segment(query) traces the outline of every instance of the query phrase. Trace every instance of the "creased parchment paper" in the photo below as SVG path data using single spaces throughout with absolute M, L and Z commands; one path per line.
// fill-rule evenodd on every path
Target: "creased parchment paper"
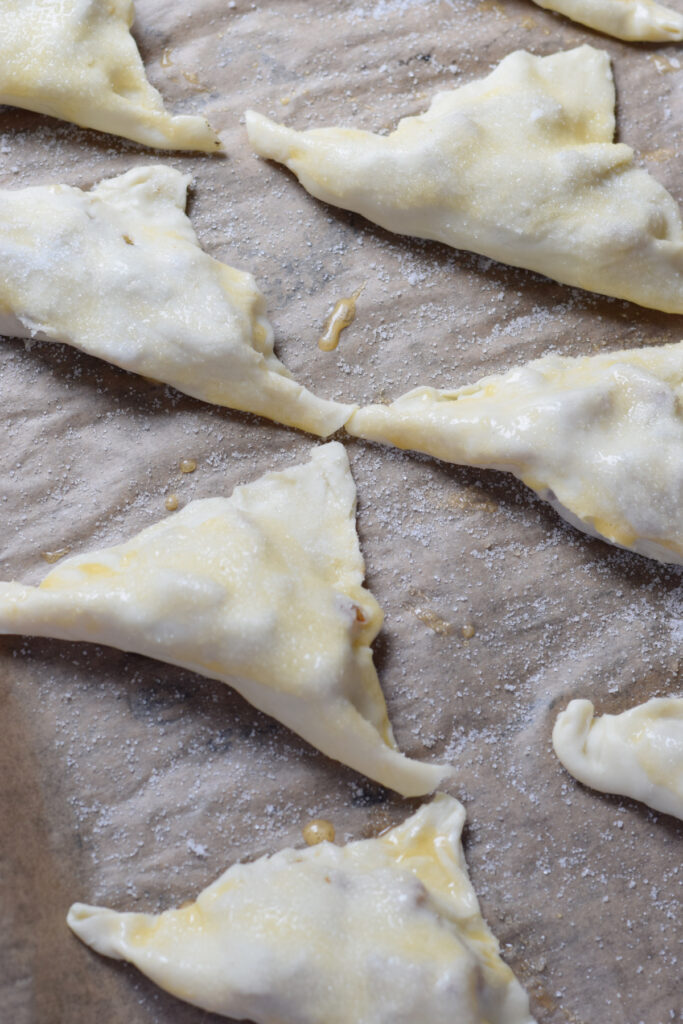
M 662 1024 L 679 1018 L 680 824 L 630 801 L 597 794 L 575 784 L 551 754 L 550 735 L 556 713 L 574 696 L 591 697 L 600 713 L 681 689 L 681 574 L 576 533 L 509 476 L 444 466 L 430 459 L 346 441 L 359 493 L 359 528 L 371 588 L 387 613 L 375 655 L 399 743 L 410 756 L 452 760 L 459 772 L 449 790 L 467 804 L 466 854 L 484 913 L 543 1024 Z M 136 34 L 150 77 L 175 112 L 206 112 L 226 144 L 226 158 L 162 154 L 18 110 L 0 109 L 0 185 L 7 188 L 59 181 L 84 187 L 139 163 L 161 160 L 196 176 L 189 210 L 208 252 L 254 274 L 267 295 L 279 353 L 300 381 L 322 395 L 361 402 L 393 397 L 418 384 L 458 385 L 552 351 L 581 354 L 681 339 L 679 319 L 577 291 L 437 245 L 399 238 L 311 199 L 285 170 L 258 160 L 249 152 L 241 116 L 250 106 L 299 128 L 335 123 L 387 131 L 400 116 L 423 111 L 435 91 L 482 76 L 508 52 L 521 46 L 543 54 L 589 41 L 612 54 L 618 90 L 618 136 L 680 201 L 681 49 L 621 45 L 519 0 L 262 0 L 138 1 Z M 218 1019 L 162 993 L 130 967 L 93 955 L 70 934 L 63 919 L 72 900 L 154 912 L 192 898 L 229 864 L 301 842 L 300 828 L 314 815 L 333 820 L 340 840 L 372 835 L 405 817 L 414 806 L 324 758 L 221 685 L 150 660 L 84 644 L 6 638 L 1 641 L 2 900 L 0 1017 L 15 1024 L 192 1024 Z M 4 467 L 1 577 L 36 582 L 48 568 L 40 553 L 66 548 L 74 552 L 121 540 L 166 514 L 164 499 L 221 495 L 273 468 L 306 460 L 314 439 L 246 415 L 216 409 L 59 345 L 0 342 Z M 333 354 L 315 344 L 331 305 L 364 283 L 356 319 Z M 180 474 L 181 459 L 197 460 L 194 474 Z

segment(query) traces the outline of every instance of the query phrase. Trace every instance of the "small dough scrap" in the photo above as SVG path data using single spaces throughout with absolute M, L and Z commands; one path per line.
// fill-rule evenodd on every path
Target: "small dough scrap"
M 550 355 L 500 375 L 485 377 L 476 384 L 448 392 L 426 387 L 413 390 L 389 405 L 374 405 L 358 410 L 345 427 L 353 435 L 423 452 L 448 462 L 510 471 L 547 501 L 573 525 L 587 533 L 662 562 L 683 564 L 683 341 L 675 344 L 575 358 Z
M 295 381 L 273 352 L 273 331 L 265 315 L 265 301 L 252 276 L 229 267 L 203 252 L 184 208 L 190 177 L 166 165 L 138 166 L 120 176 L 100 182 L 88 192 L 64 185 L 42 186 L 18 190 L 0 190 L 0 334 L 64 342 L 121 367 L 171 385 L 197 399 L 257 414 L 326 437 L 341 427 L 354 407 L 316 397 Z
M 249 864 L 235 864 L 188 906 L 159 915 L 118 912 L 74 903 L 66 921 L 79 938 L 101 954 L 132 962 L 157 984 L 180 998 L 217 1014 L 268 1024 L 533 1024 L 527 995 L 500 956 L 498 944 L 483 919 L 469 876 L 460 840 L 466 812 L 458 801 L 441 793 L 409 819 L 378 838 L 353 842 L 342 848 L 327 842 L 303 850 L 287 849 Z
M 585 26 L 626 41 L 658 42 L 677 41 L 683 39 L 683 14 L 652 0 L 533 0 L 538 6 L 561 14 Z
M 617 715 L 606 714 L 593 720 L 594 706 L 589 700 L 574 699 L 557 717 L 552 736 L 555 753 L 567 771 L 585 785 L 603 792 L 626 796 L 643 802 L 655 810 L 683 819 L 683 698 L 655 698 Z
M 21 633 L 104 644 L 159 659 L 229 684 L 256 707 L 279 720 L 326 754 L 406 796 L 424 795 L 452 775 L 452 768 L 413 761 L 398 752 L 369 647 L 382 626 L 382 611 L 363 585 L 364 565 L 355 528 L 356 492 L 344 447 L 335 441 L 313 450 L 310 462 L 236 488 L 231 497 L 197 500 L 121 545 L 64 559 L 35 587 L 0 582 L 0 634 Z
M 148 82 L 137 46 L 130 32 L 134 17 L 133 0 L 0 0 L 0 103 L 18 107 L 70 121 L 80 126 L 124 137 L 148 146 L 166 149 L 215 152 L 221 148 L 220 140 L 205 118 L 197 116 L 171 116 L 164 108 L 161 94 Z
M 488 77 L 435 96 L 425 115 L 405 118 L 388 137 L 351 129 L 327 128 L 296 132 L 251 111 L 246 114 L 250 143 L 260 156 L 284 163 L 314 197 L 361 214 L 390 231 L 434 240 L 544 274 L 557 281 L 673 313 L 683 313 L 683 223 L 675 200 L 650 174 L 634 165 L 633 150 L 615 142 L 615 92 L 608 53 L 584 46 L 542 58 L 520 50 L 509 54 Z

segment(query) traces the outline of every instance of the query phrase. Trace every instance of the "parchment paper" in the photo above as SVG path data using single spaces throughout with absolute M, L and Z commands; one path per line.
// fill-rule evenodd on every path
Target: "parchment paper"
M 590 696 L 600 712 L 612 712 L 681 688 L 681 573 L 579 535 L 509 476 L 462 469 L 358 442 L 346 441 L 359 494 L 358 524 L 371 588 L 387 614 L 374 652 L 398 741 L 409 755 L 452 760 L 459 774 L 449 790 L 467 804 L 466 854 L 483 910 L 543 1024 L 662 1024 L 678 1018 L 681 825 L 636 803 L 582 789 L 551 754 L 550 735 L 556 713 L 574 696 Z M 680 340 L 677 318 L 581 292 L 438 245 L 397 237 L 311 199 L 286 171 L 252 156 L 240 118 L 249 105 L 299 128 L 335 123 L 386 131 L 403 115 L 421 112 L 435 91 L 482 76 L 507 53 L 522 46 L 543 54 L 589 41 L 612 54 L 618 90 L 619 137 L 680 201 L 681 49 L 619 44 L 519 0 L 262 0 L 138 1 L 136 35 L 151 78 L 175 111 L 205 111 L 226 142 L 227 158 L 168 155 L 17 110 L 0 110 L 0 187 L 63 181 L 84 187 L 137 164 L 160 160 L 196 175 L 190 214 L 207 251 L 254 273 L 267 295 L 279 353 L 298 378 L 320 394 L 358 401 L 395 397 L 416 384 L 457 385 L 552 351 L 571 354 Z M 416 807 L 324 758 L 221 685 L 150 660 L 84 644 L 6 638 L 0 643 L 2 844 L 1 1019 L 16 1024 L 195 1024 L 218 1019 L 160 992 L 131 967 L 98 957 L 71 936 L 63 919 L 72 900 L 155 912 L 193 897 L 231 863 L 302 842 L 300 829 L 312 815 L 333 820 L 339 840 L 374 835 Z M 225 493 L 271 469 L 305 460 L 315 439 L 256 418 L 210 407 L 61 346 L 3 340 L 0 347 L 4 463 L 2 577 L 35 582 L 48 570 L 41 552 L 117 543 L 165 514 L 164 496 L 174 491 L 182 501 Z M 334 353 L 319 352 L 315 341 L 332 304 L 364 283 L 357 318 Z M 194 475 L 179 474 L 184 457 L 198 461 Z

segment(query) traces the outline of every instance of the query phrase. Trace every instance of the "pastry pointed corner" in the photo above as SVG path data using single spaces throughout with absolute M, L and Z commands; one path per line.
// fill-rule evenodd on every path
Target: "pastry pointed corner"
M 408 763 L 403 766 L 397 766 L 392 775 L 395 784 L 390 787 L 406 798 L 428 796 L 436 793 L 443 785 L 453 781 L 456 775 L 456 770 L 453 766 L 441 763 L 427 763 L 400 755 Z
M 256 154 L 264 159 L 270 159 L 287 165 L 294 152 L 297 141 L 301 133 L 276 122 L 253 110 L 249 109 L 245 113 L 246 128 L 249 141 Z
M 30 634 L 35 631 L 37 636 L 40 626 L 40 618 L 45 603 L 39 587 L 25 586 L 16 582 L 8 582 L 0 581 L 0 634 L 7 635 Z
M 568 705 L 557 717 L 552 734 L 553 747 L 557 756 L 566 767 L 570 764 L 576 764 L 586 752 L 586 744 L 593 720 L 594 712 L 594 706 L 591 701 L 584 699 L 573 699 Z
M 437 790 L 431 800 L 423 805 L 409 818 L 395 829 L 400 833 L 406 832 L 409 836 L 417 836 L 436 828 L 439 833 L 449 840 L 453 846 L 460 842 L 466 819 L 466 810 L 462 803 L 452 796 Z
M 390 742 L 369 723 L 365 722 L 366 729 L 358 723 L 344 735 L 344 731 L 330 740 L 328 735 L 328 751 L 331 756 L 369 778 L 406 798 L 424 797 L 433 793 L 445 784 L 453 780 L 456 774 L 455 767 L 445 764 L 429 763 L 409 757 L 398 749 L 393 740 L 393 733 Z
M 66 919 L 67 925 L 83 943 L 102 955 L 117 959 L 125 959 L 126 955 L 124 939 L 126 929 L 124 917 L 134 915 L 122 915 L 110 909 L 76 902 L 69 909 Z
M 667 6 L 648 0 L 594 0 L 589 5 L 583 0 L 533 0 L 539 6 L 562 15 L 576 22 L 615 38 L 630 42 L 673 42 L 683 40 L 683 14 Z
M 341 430 L 357 409 L 356 405 L 343 403 L 332 399 L 326 399 L 313 393 L 303 386 L 290 379 L 291 389 L 280 382 L 289 380 L 283 376 L 275 382 L 276 391 L 282 391 L 283 405 L 276 415 L 269 416 L 287 425 L 292 426 L 325 440 Z
M 182 152 L 193 152 L 210 154 L 223 152 L 223 144 L 218 134 L 206 118 L 200 115 L 172 115 L 165 109 L 161 95 L 157 93 L 158 99 L 158 109 L 156 104 L 150 109 L 139 109 L 132 101 L 122 110 L 111 115 L 111 129 L 107 133 L 119 135 L 152 149 Z M 96 124 L 85 126 L 97 128 Z
M 380 441 L 387 438 L 387 430 L 391 427 L 392 420 L 391 405 L 373 404 L 357 408 L 349 417 L 344 426 L 345 432 L 352 436 L 367 440 Z
M 209 153 L 224 153 L 225 149 L 219 134 L 205 117 L 191 115 L 176 115 L 171 118 L 172 129 L 172 136 L 176 141 L 175 149 L 182 150 Z
M 134 207 L 149 204 L 156 207 L 168 204 L 176 208 L 184 215 L 189 223 L 186 212 L 188 192 L 193 180 L 192 175 L 163 164 L 153 163 L 138 165 L 115 177 L 103 179 L 96 183 L 90 191 L 91 195 L 101 198 L 114 205 L 120 203 L 123 210 L 129 210 Z

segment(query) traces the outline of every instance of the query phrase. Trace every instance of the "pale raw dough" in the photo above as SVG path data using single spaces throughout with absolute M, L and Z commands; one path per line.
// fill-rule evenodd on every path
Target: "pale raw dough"
M 356 493 L 345 450 L 338 442 L 314 449 L 309 463 L 281 472 L 270 473 L 255 482 L 235 489 L 231 497 L 197 500 L 119 546 L 64 559 L 37 587 L 0 583 L 0 634 L 20 633 L 100 643 L 154 657 L 230 684 L 255 707 L 275 717 L 323 752 L 406 796 L 432 792 L 453 770 L 409 760 L 397 750 L 369 646 L 382 626 L 382 611 L 363 583 L 364 565 L 355 528 Z
M 660 42 L 683 40 L 683 14 L 651 0 L 533 0 L 538 6 L 564 15 L 575 21 L 606 34 L 628 41 Z
M 250 142 L 259 155 L 285 163 L 315 197 L 361 214 L 391 231 L 435 240 L 544 274 L 559 281 L 669 312 L 683 313 L 683 225 L 676 201 L 653 177 L 635 166 L 631 148 L 613 143 L 615 94 L 608 54 L 587 46 L 541 58 L 520 50 L 506 57 L 489 76 L 452 91 L 436 94 L 426 115 L 404 119 L 388 137 L 357 130 L 328 128 L 297 132 L 250 111 L 246 116 Z
M 185 209 L 189 177 L 165 165 L 137 167 L 121 176 L 103 181 L 88 192 L 64 185 L 0 191 L 0 333 L 65 342 L 126 369 L 169 384 L 194 397 L 223 406 L 252 412 L 326 437 L 342 425 L 354 407 L 320 399 L 295 382 L 273 352 L 273 331 L 265 315 L 265 301 L 252 276 L 221 263 L 202 251 Z
M 683 698 L 656 698 L 617 715 L 605 715 L 593 720 L 594 705 L 588 700 L 572 700 L 566 709 L 558 715 L 552 737 L 555 752 L 566 769 L 582 783 L 600 791 L 629 797 L 643 802 L 657 810 L 683 819 Z
M 449 462 L 511 471 L 552 505 L 574 525 L 588 533 L 663 562 L 683 564 L 683 343 L 576 358 L 549 356 L 454 391 L 417 388 L 389 405 L 372 405 L 353 414 L 346 429 L 354 435 L 423 452 Z
M 77 936 L 101 954 L 131 962 L 158 984 L 180 998 L 214 1012 L 266 1024 L 533 1024 L 526 994 L 499 955 L 498 943 L 483 920 L 468 874 L 460 839 L 466 811 L 455 799 L 440 794 L 400 826 L 377 838 L 338 847 L 327 842 L 304 850 L 287 849 L 249 864 L 236 864 L 200 894 L 196 903 L 158 915 L 125 913 L 74 903 L 66 920 Z
M 214 152 L 220 148 L 220 141 L 205 119 L 197 116 L 170 116 L 164 108 L 162 98 L 147 80 L 144 67 L 130 29 L 134 19 L 133 0 L 0 0 L 0 103 L 20 107 L 73 122 L 78 125 L 125 137 L 151 147 Z

